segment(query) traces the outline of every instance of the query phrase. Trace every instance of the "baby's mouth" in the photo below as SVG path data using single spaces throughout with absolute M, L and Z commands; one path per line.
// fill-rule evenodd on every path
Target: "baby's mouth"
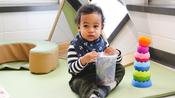
M 89 38 L 90 36 L 90 38 L 95 36 L 93 35 L 88 35 Z
M 95 36 L 93 35 L 88 35 L 88 37 L 92 38 L 93 37 Z

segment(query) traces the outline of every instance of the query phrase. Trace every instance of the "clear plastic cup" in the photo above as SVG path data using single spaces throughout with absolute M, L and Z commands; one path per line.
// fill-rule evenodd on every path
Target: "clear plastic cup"
M 107 55 L 102 52 L 96 60 L 96 72 L 97 76 L 96 78 L 97 82 L 99 85 L 103 85 L 107 86 L 115 82 L 115 75 L 116 63 L 117 55 Z

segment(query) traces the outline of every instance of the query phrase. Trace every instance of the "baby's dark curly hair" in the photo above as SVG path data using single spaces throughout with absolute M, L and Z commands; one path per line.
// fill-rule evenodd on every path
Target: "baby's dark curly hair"
M 80 24 L 80 20 L 82 15 L 90 14 L 93 13 L 97 13 L 101 15 L 102 23 L 103 25 L 104 23 L 104 21 L 105 19 L 101 8 L 93 4 L 87 4 L 82 6 L 81 6 L 77 12 L 77 14 L 75 18 L 75 22 L 77 25 Z

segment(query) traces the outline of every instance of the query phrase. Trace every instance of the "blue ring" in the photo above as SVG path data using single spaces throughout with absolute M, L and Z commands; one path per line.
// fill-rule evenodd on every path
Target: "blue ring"
M 134 66 L 135 70 L 142 71 L 148 71 L 150 68 L 150 62 L 149 61 L 147 62 L 142 62 L 134 61 Z
M 152 86 L 152 84 L 151 80 L 145 81 L 146 82 L 141 82 L 133 80 L 132 81 L 132 85 L 139 88 L 146 88 Z

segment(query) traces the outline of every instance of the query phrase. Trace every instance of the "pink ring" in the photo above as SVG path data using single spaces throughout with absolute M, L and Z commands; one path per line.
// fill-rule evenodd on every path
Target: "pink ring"
M 138 62 L 146 62 L 150 60 L 148 59 L 142 59 L 135 57 L 135 60 Z
M 149 47 L 144 47 L 139 45 L 137 49 L 137 52 L 141 53 L 145 53 L 149 52 Z
M 135 55 L 136 58 L 145 59 L 149 59 L 150 57 L 150 53 L 148 52 L 144 54 L 142 53 L 136 52 Z

